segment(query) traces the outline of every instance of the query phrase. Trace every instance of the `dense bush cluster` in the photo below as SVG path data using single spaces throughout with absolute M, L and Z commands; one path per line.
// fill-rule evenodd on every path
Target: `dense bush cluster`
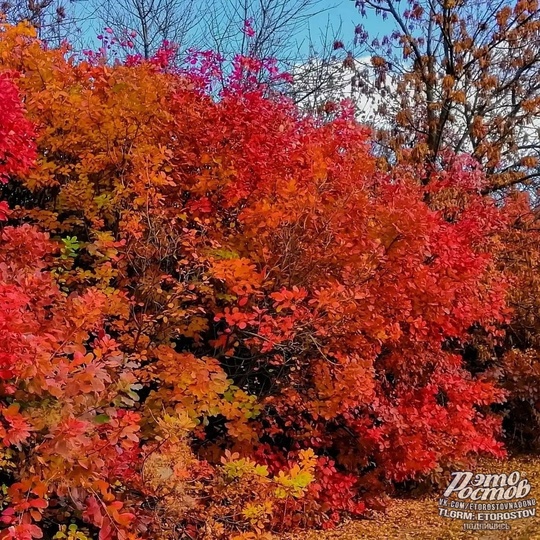
M 0 539 L 107 539 L 264 538 L 269 532 L 303 526 L 332 527 L 344 514 L 361 515 L 399 482 L 438 477 L 448 466 L 466 463 L 483 453 L 504 457 L 502 411 L 538 410 L 538 273 L 537 230 L 528 200 L 518 195 L 502 206 L 481 195 L 484 178 L 467 159 L 456 158 L 425 186 L 414 167 L 401 166 L 390 172 L 380 172 L 370 154 L 368 133 L 344 107 L 328 123 L 304 116 L 289 102 L 256 82 L 280 78 L 273 64 L 239 56 L 226 76 L 212 55 L 195 56 L 191 70 L 167 69 L 167 49 L 148 62 L 133 57 L 113 67 L 97 54 L 76 63 L 68 49 L 46 49 L 27 26 L 0 27 L 0 220 Z M 211 82 L 225 78 L 223 90 L 217 92 Z M 510 257 L 507 245 L 521 245 Z

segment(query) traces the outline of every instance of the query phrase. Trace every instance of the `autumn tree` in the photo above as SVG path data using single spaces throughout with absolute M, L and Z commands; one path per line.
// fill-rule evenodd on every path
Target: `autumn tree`
M 361 24 L 356 28 L 356 39 L 365 45 L 371 56 L 372 80 L 376 81 L 376 91 L 380 97 L 377 111 L 387 123 L 376 131 L 381 152 L 392 161 L 407 156 L 432 163 L 442 163 L 448 153 L 470 153 L 482 166 L 490 178 L 489 191 L 505 188 L 516 184 L 535 186 L 539 175 L 538 160 L 540 153 L 537 116 L 540 104 L 540 54 L 538 46 L 540 31 L 540 11 L 536 0 L 486 2 L 474 0 L 410 0 L 401 3 L 388 0 L 359 0 L 357 4 L 362 15 L 371 10 L 394 23 L 394 31 L 388 36 L 370 38 Z

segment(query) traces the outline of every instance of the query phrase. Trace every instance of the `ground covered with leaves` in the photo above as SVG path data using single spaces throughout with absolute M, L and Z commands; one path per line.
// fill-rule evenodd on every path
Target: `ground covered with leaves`
M 533 518 L 516 520 L 512 523 L 510 531 L 483 531 L 479 532 L 463 531 L 462 521 L 438 517 L 438 499 L 442 489 L 438 492 L 416 498 L 393 498 L 384 513 L 375 513 L 368 519 L 351 521 L 336 529 L 328 531 L 311 531 L 307 533 L 286 536 L 282 540 L 326 540 L 389 539 L 444 540 L 452 539 L 513 540 L 533 540 L 540 539 L 540 521 L 537 516 Z M 507 473 L 518 471 L 529 480 L 532 487 L 529 497 L 538 499 L 540 492 L 540 456 L 519 456 L 506 461 L 492 460 L 484 460 L 477 469 L 478 472 L 492 473 Z

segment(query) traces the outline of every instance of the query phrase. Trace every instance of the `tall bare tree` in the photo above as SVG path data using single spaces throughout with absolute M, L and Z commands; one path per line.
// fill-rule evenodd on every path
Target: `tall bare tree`
M 310 19 L 329 8 L 329 4 L 321 0 L 224 0 L 220 2 L 210 2 L 203 23 L 206 46 L 228 57 L 235 53 L 248 54 L 263 58 L 276 58 L 283 62 L 295 62 L 301 58 L 307 35 Z M 249 37 L 242 29 L 245 21 L 249 21 L 254 34 Z
M 204 12 L 202 8 L 203 4 L 201 0 L 115 0 L 114 2 L 97 0 L 96 12 L 97 18 L 103 25 L 112 29 L 117 36 L 126 38 L 124 42 L 129 42 L 135 52 L 142 54 L 145 58 L 149 58 L 160 46 L 165 40 L 180 46 L 186 45 L 187 36 L 196 29 Z

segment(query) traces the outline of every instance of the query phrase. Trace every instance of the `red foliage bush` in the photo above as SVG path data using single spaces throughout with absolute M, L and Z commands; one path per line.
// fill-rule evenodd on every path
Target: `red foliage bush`
M 2 96 L 2 102 L 0 102 L 0 181 L 6 182 L 9 175 L 15 175 L 27 172 L 35 157 L 35 145 L 33 139 L 33 125 L 25 118 L 17 87 L 11 79 L 13 75 L 9 71 L 0 73 L 0 92 Z

